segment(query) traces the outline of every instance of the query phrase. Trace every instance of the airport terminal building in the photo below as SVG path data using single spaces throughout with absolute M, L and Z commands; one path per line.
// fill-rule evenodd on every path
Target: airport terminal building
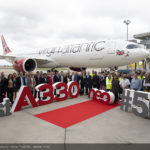
M 145 60 L 139 61 L 141 62 L 136 62 L 135 64 L 129 65 L 125 67 L 118 67 L 122 70 L 123 69 L 140 71 L 138 70 L 143 71 L 149 72 L 150 70 L 150 57 Z M 134 35 L 133 36 L 134 39 L 132 40 L 128 40 L 130 41 L 138 43 L 144 45 L 144 46 L 150 53 L 150 32 L 145 32 L 147 33 L 143 33 Z M 140 42 L 137 42 L 137 40 L 140 40 Z
M 144 45 L 146 49 L 150 51 L 150 32 L 146 32 L 146 33 L 137 34 L 133 36 L 135 39 L 140 40 L 140 43 Z M 150 58 L 147 59 L 142 61 L 143 62 L 141 66 L 141 68 L 139 68 L 139 63 L 136 63 L 136 69 L 139 70 L 144 70 L 148 72 L 150 71 Z
M 141 44 L 144 44 L 147 50 L 148 48 L 150 51 L 150 32 L 145 32 L 147 33 L 138 34 L 134 35 L 134 38 L 137 39 L 141 40 Z

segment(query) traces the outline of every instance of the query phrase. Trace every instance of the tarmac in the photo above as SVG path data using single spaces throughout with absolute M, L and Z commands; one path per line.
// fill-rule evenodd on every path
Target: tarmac
M 13 113 L 12 115 L 0 118 L 0 143 L 58 143 L 62 144 L 77 143 L 105 143 L 103 144 L 112 143 L 123 143 L 127 144 L 136 143 L 150 143 L 150 120 L 135 116 L 133 113 L 125 112 L 120 110 L 120 106 L 110 110 L 91 118 L 69 127 L 65 129 L 35 117 L 33 115 L 48 111 L 53 110 L 74 104 L 75 104 L 89 100 L 87 96 L 80 96 L 75 99 L 68 99 L 64 101 L 60 102 L 54 102 L 50 104 L 33 108 L 27 108 L 18 112 Z

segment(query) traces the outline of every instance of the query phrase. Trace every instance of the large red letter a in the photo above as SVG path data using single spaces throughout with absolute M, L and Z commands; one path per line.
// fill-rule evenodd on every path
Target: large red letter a
M 29 106 L 30 103 L 32 106 L 33 107 L 37 107 L 37 104 L 29 88 L 30 87 L 24 86 L 22 86 L 19 91 L 17 95 L 17 97 L 12 107 L 11 112 L 13 112 L 20 111 L 22 107 L 26 105 L 26 101 L 27 102 Z

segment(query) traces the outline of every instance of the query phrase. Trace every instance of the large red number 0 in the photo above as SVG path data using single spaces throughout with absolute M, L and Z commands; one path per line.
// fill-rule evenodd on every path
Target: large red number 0
M 71 98 L 75 98 L 78 97 L 80 90 L 79 84 L 77 82 L 71 81 L 72 82 L 68 82 L 68 84 L 67 84 L 69 88 L 68 89 L 68 93 Z

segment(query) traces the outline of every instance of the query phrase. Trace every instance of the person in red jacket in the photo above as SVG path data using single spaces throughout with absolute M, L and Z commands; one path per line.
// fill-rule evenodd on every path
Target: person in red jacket
M 47 74 L 48 82 L 51 86 L 53 83 L 52 76 L 52 72 L 48 71 Z

